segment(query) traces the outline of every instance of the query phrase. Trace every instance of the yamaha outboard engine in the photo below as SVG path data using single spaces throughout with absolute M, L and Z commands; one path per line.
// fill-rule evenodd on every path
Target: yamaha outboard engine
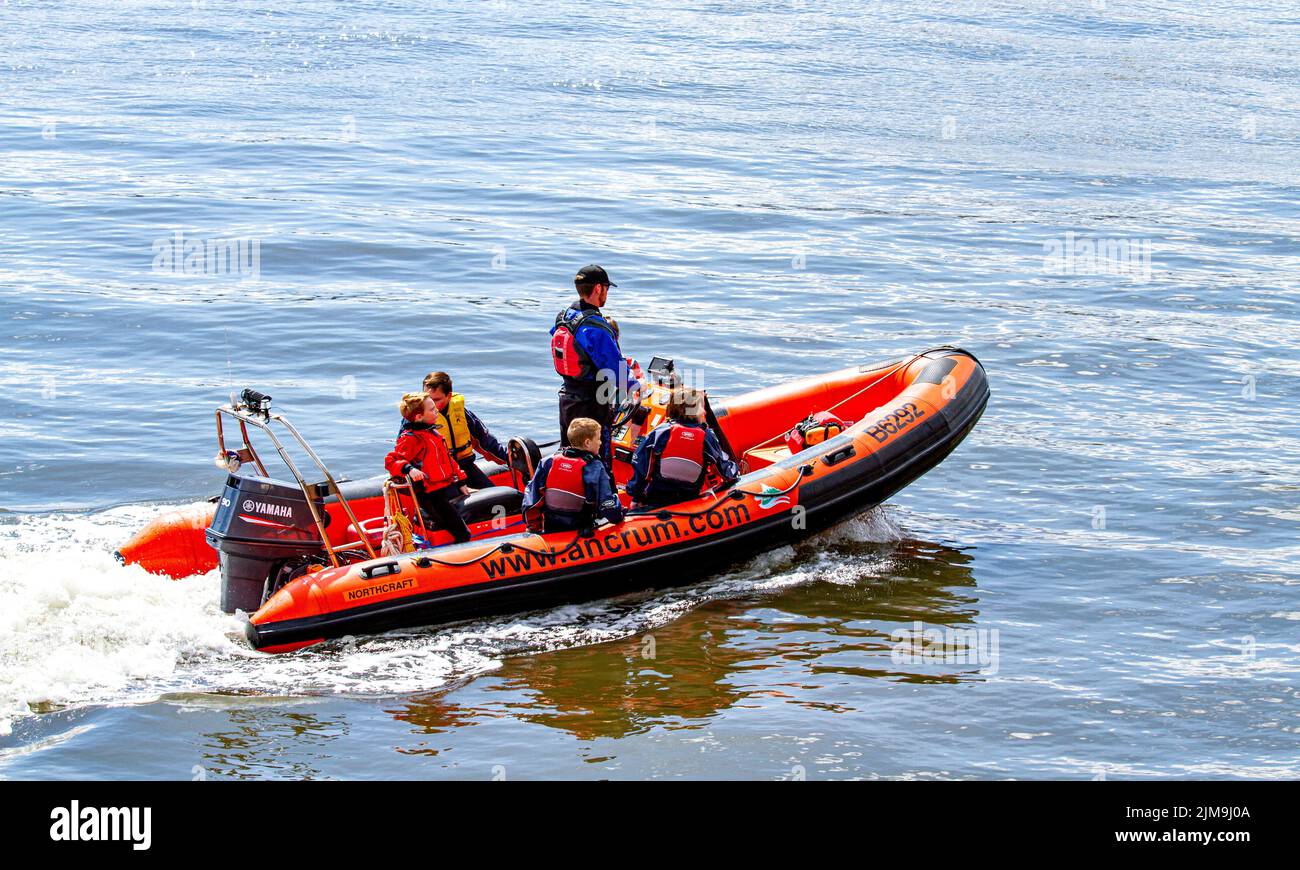
M 226 614 L 241 610 L 251 614 L 261 606 L 270 576 L 287 560 L 323 553 L 324 549 L 311 511 L 299 486 L 262 477 L 230 474 L 213 520 L 206 533 L 207 543 L 218 551 L 222 578 L 221 607 Z M 321 509 L 322 520 L 328 524 L 328 514 Z

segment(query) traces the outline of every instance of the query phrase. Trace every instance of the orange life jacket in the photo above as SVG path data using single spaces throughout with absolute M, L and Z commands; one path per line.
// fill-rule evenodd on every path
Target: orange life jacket
M 785 436 L 785 442 L 792 454 L 830 439 L 852 425 L 851 421 L 846 421 L 831 412 L 822 411 L 811 415 L 796 426 Z

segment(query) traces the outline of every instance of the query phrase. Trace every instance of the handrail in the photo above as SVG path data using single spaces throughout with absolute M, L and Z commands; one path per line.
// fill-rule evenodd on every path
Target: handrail
M 228 415 L 239 421 L 243 449 L 239 453 L 251 458 L 262 476 L 270 476 L 249 439 L 247 426 L 251 425 L 265 433 L 270 439 L 280 457 L 292 474 L 303 493 L 324 547 L 334 568 L 340 564 L 334 547 L 330 544 L 324 520 L 317 505 L 317 498 L 271 426 L 271 422 L 278 422 L 286 428 L 321 472 L 330 493 L 336 496 L 371 559 L 378 555 L 367 539 L 365 532 L 348 502 L 327 467 L 294 426 L 283 415 L 268 411 L 254 412 L 232 400 L 232 404 L 221 405 L 216 410 L 216 423 L 219 449 L 222 455 L 227 454 L 222 423 L 222 414 Z

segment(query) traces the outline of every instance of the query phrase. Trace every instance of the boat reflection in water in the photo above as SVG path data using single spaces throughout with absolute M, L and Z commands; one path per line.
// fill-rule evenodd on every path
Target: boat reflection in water
M 479 721 L 506 717 L 562 729 L 583 740 L 634 735 L 655 728 L 700 729 L 724 709 L 791 704 L 846 713 L 855 712 L 854 698 L 862 694 L 862 679 L 950 684 L 981 679 L 989 664 L 974 639 L 978 599 L 971 570 L 972 554 L 938 544 L 909 539 L 885 544 L 842 544 L 799 555 L 737 596 L 698 601 L 665 623 L 618 640 L 505 659 L 500 670 L 475 678 L 479 690 L 452 687 L 410 698 L 390 712 L 417 734 L 438 734 Z M 943 644 L 910 639 L 919 622 L 929 633 L 948 632 Z M 764 593 L 769 579 L 774 583 L 793 576 L 792 585 Z M 641 608 L 672 593 L 660 593 L 661 598 L 636 598 Z M 438 753 L 427 743 L 404 751 Z

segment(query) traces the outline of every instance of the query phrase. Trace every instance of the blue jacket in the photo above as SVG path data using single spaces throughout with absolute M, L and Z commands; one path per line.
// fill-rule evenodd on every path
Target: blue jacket
M 583 480 L 589 509 L 576 519 L 544 509 L 544 531 L 573 530 L 592 524 L 597 516 L 615 524 L 624 521 L 624 511 L 617 495 L 612 489 L 604 464 L 592 454 L 566 447 L 584 459 Z M 547 479 L 556 454 L 543 458 L 526 489 L 523 502 L 523 510 L 527 511 L 542 501 Z
M 694 421 L 681 420 L 662 423 L 646 436 L 637 448 L 632 459 L 633 474 L 625 490 L 635 502 L 661 506 L 695 498 L 699 492 L 659 478 L 649 479 L 652 457 L 662 454 L 674 425 L 682 425 L 705 430 L 704 456 L 706 468 L 711 464 L 728 483 L 739 477 L 739 467 L 724 451 L 717 437 L 707 425 Z
M 575 341 L 590 358 L 598 372 L 605 371 L 624 374 L 624 381 L 620 386 L 624 389 L 630 391 L 638 387 L 639 383 L 630 373 L 624 356 L 617 342 L 609 331 L 594 324 L 593 319 L 608 324 L 598 308 L 587 302 L 581 300 L 564 311 L 565 322 L 574 322 L 583 312 L 590 311 L 598 312 L 595 316 L 588 319 L 575 335 Z M 561 326 L 557 325 L 550 329 L 551 336 Z
M 475 414 L 465 408 L 466 423 L 471 435 L 480 451 L 486 453 L 491 458 L 502 464 L 507 464 L 507 450 L 490 432 L 487 428 Z

